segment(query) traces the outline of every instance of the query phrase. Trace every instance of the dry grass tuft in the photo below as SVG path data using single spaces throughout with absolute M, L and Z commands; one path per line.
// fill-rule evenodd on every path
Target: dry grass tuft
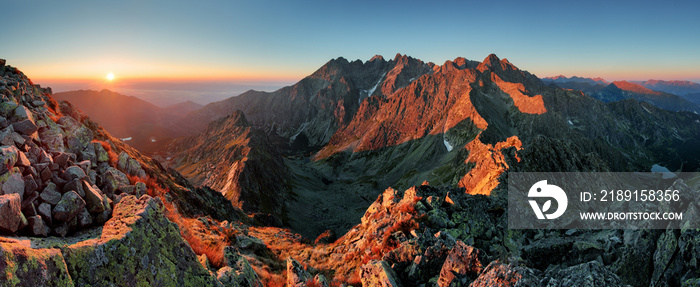
M 311 279 L 306 280 L 306 283 L 305 281 L 307 287 L 323 287 L 323 285 L 314 278 L 309 278 Z
M 197 255 L 206 255 L 211 264 L 217 269 L 225 266 L 224 248 L 230 245 L 232 238 L 235 238 L 237 231 L 232 228 L 228 228 L 221 227 L 220 223 L 215 221 L 209 226 L 205 226 L 203 222 L 197 219 L 183 217 L 178 212 L 175 206 L 170 202 L 163 199 L 164 213 L 169 220 L 179 226 L 181 236 L 188 242 L 190 246 Z
M 118 155 L 114 152 L 110 143 L 106 141 L 95 140 L 92 142 L 95 142 L 100 143 L 105 151 L 107 152 L 108 156 L 108 161 L 110 166 L 115 167 L 117 166 L 118 159 Z

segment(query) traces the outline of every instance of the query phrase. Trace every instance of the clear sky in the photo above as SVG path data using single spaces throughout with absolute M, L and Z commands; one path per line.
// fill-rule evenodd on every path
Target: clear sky
M 333 57 L 367 60 L 377 53 L 391 59 L 398 52 L 438 64 L 461 56 L 480 61 L 492 52 L 541 77 L 554 75 L 602 77 L 611 80 L 674 79 L 700 81 L 700 1 L 561 1 L 332 1 L 240 1 L 222 0 L 198 1 L 74 1 L 0 0 L 2 11 L 0 35 L 0 57 L 22 70 L 37 82 L 64 79 L 103 79 L 108 72 L 113 72 L 117 80 L 130 78 L 294 82 L 311 73 Z

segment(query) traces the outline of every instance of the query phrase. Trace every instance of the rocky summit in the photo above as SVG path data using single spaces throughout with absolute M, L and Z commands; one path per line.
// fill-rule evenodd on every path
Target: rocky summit
M 389 61 L 378 55 L 365 62 L 335 58 L 298 83 L 270 93 L 254 91 L 196 109 L 173 124 L 190 135 L 172 140 L 149 158 L 118 139 L 66 101 L 57 102 L 49 89 L 35 85 L 20 71 L 0 60 L 0 161 L 0 282 L 5 286 L 423 286 L 694 286 L 699 283 L 697 230 L 508 230 L 507 176 L 509 171 L 644 171 L 659 163 L 674 170 L 695 171 L 700 167 L 700 116 L 691 112 L 670 111 L 630 97 L 606 103 L 582 92 L 543 83 L 539 78 L 492 54 L 480 62 L 459 58 L 437 65 L 399 54 Z M 698 180 L 678 180 L 673 185 L 694 186 Z M 688 202 L 688 208 L 699 210 L 697 202 Z

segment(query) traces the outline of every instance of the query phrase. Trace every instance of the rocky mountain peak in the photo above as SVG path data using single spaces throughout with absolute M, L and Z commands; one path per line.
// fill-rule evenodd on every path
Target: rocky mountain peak
M 485 58 L 477 68 L 479 71 L 483 72 L 486 70 L 493 70 L 498 69 L 499 66 L 500 68 L 500 62 L 501 60 L 494 54 L 490 54 Z
M 243 112 L 239 110 L 235 110 L 233 113 L 225 118 L 226 121 L 229 122 L 234 125 L 239 126 L 247 127 L 251 125 L 250 124 L 247 120 L 244 113 Z
M 409 58 L 413 59 L 412 58 L 406 55 L 399 53 L 397 53 L 394 58 L 393 61 L 395 62 L 408 61 Z
M 516 67 L 506 59 L 501 60 L 495 54 L 491 54 L 484 59 L 484 61 L 476 68 L 483 73 L 485 70 L 500 71 L 516 71 L 519 69 Z
M 373 61 L 385 62 L 385 60 L 383 56 L 381 55 L 376 55 L 372 57 L 368 62 L 375 62 Z

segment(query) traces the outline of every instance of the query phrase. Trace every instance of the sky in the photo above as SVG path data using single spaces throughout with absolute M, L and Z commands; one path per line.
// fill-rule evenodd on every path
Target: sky
M 229 91 L 232 85 L 270 90 L 293 83 L 312 73 L 332 58 L 369 60 L 375 53 L 391 59 L 397 52 L 438 64 L 460 57 L 481 61 L 491 52 L 540 77 L 560 75 L 571 76 L 602 77 L 608 80 L 641 80 L 652 79 L 700 81 L 700 1 L 363 1 L 246 1 L 224 0 L 196 1 L 18 1 L 1 0 L 3 28 L 0 32 L 0 57 L 21 70 L 37 83 L 47 83 L 61 90 L 79 87 L 127 89 L 136 83 L 191 83 L 195 86 L 207 82 L 227 83 Z M 105 76 L 112 71 L 115 81 L 106 81 Z M 194 88 L 187 93 L 197 93 Z

